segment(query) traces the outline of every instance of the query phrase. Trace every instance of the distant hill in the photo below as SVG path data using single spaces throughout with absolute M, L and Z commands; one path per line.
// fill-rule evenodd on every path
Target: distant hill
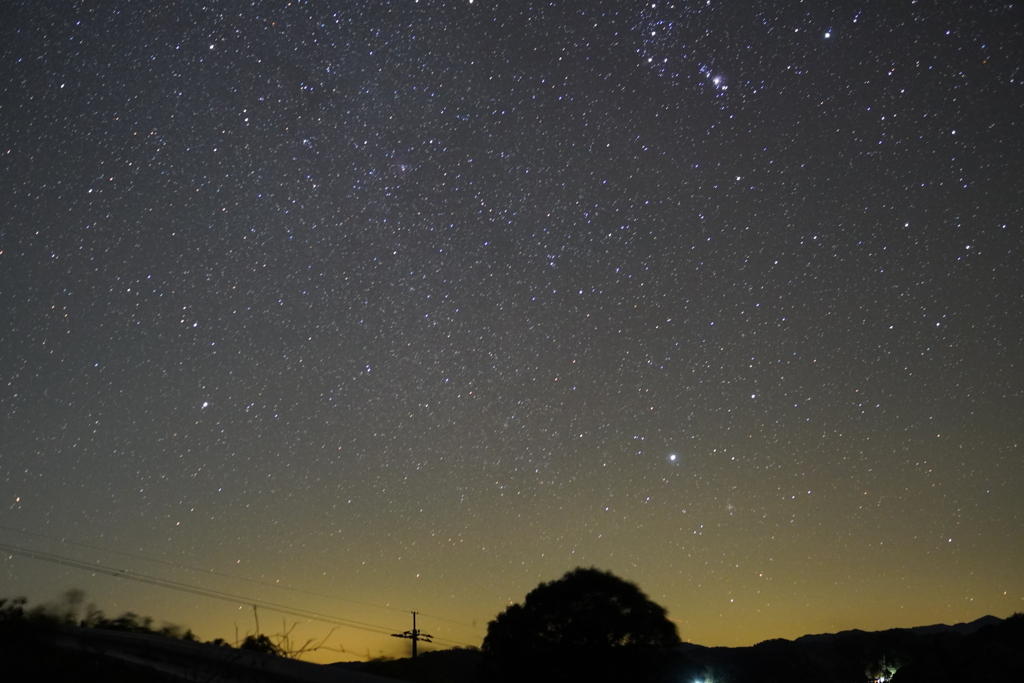
M 987 616 L 966 624 L 938 625 L 873 632 L 856 630 L 804 636 L 793 641 L 774 639 L 743 648 L 712 648 L 690 645 L 680 648 L 681 655 L 703 667 L 709 680 L 726 680 L 733 683 L 864 683 L 877 680 L 895 683 L 960 683 L 964 681 L 994 683 L 1021 683 L 1024 679 L 1024 614 L 1017 614 L 1005 620 Z
M 914 627 L 903 629 L 920 636 L 931 635 L 946 632 L 953 632 L 965 635 L 975 632 L 985 626 L 1001 623 L 1003 619 L 988 615 L 970 622 L 951 625 L 942 624 Z M 853 629 L 832 634 L 812 634 L 799 637 L 793 642 L 802 643 L 809 643 L 820 642 L 853 636 L 854 635 L 868 633 L 857 629 Z
M 1001 623 L 1003 620 L 997 617 L 987 615 L 971 622 L 964 623 L 962 622 L 950 626 L 942 624 L 909 628 L 909 630 L 917 635 L 931 635 L 937 633 L 949 631 L 959 633 L 965 635 L 973 633 L 984 627 Z

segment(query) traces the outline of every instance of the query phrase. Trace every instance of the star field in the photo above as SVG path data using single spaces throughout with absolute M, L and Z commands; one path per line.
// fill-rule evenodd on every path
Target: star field
M 309 605 L 397 631 L 409 628 L 399 610 L 422 609 L 421 627 L 450 642 L 479 644 L 486 622 L 537 584 L 579 565 L 606 568 L 636 582 L 676 620 L 683 640 L 723 646 L 846 628 L 880 629 L 1024 611 L 1024 460 L 1024 60 L 1021 7 L 1016 3 L 746 2 L 395 2 L 7 3 L 0 13 L 0 216 L 0 416 L 0 536 L 3 542 L 146 571 L 286 604 Z M 110 613 L 128 609 L 185 623 L 206 639 L 251 627 L 251 617 L 232 606 L 5 554 L 3 591 L 41 600 L 78 585 Z M 348 655 L 399 648 L 385 637 L 341 630 Z M 218 573 L 371 603 L 360 605 L 236 582 Z M 209 576 L 150 559 L 216 571 Z

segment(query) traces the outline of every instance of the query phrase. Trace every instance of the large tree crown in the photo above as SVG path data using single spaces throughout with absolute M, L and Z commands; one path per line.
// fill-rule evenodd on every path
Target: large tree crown
M 610 573 L 593 568 L 576 568 L 557 580 L 541 584 L 527 595 L 523 603 L 511 606 L 490 623 L 483 647 L 485 652 L 499 656 L 513 656 L 531 651 L 536 654 L 575 651 L 594 651 L 625 648 L 642 648 L 667 649 L 680 642 L 674 624 L 667 618 L 665 609 L 653 602 L 634 584 Z

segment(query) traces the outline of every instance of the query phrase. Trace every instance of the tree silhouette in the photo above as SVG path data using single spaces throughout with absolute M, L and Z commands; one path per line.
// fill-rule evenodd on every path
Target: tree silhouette
M 482 648 L 486 661 L 479 678 L 544 681 L 634 681 L 657 680 L 658 672 L 666 665 L 672 648 L 679 640 L 674 624 L 667 619 L 665 609 L 653 602 L 634 584 L 597 569 L 577 568 L 556 581 L 541 584 L 527 595 L 523 604 L 512 605 L 490 623 Z

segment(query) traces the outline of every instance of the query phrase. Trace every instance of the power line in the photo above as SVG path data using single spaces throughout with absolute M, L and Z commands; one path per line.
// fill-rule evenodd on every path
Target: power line
M 98 551 L 197 572 L 268 587 L 300 593 L 317 597 L 329 598 L 334 600 L 396 612 L 409 613 L 409 610 L 373 603 L 340 597 L 336 595 L 316 592 L 271 582 L 257 580 L 238 576 L 210 569 L 205 569 L 179 563 L 111 549 L 84 543 L 0 525 L 1 530 L 11 531 L 64 544 L 72 545 Z M 477 626 L 427 613 L 418 612 L 424 616 L 480 631 L 485 630 Z
M 65 544 L 73 545 L 99 551 L 165 565 L 173 567 L 260 585 L 298 592 L 319 597 L 326 597 L 337 600 L 387 610 L 406 613 L 409 611 L 389 606 L 349 599 L 333 595 L 320 593 L 269 582 L 242 577 L 210 569 L 205 569 L 179 563 L 111 549 L 70 540 L 63 538 L 58 538 L 36 533 L 0 526 L 0 529 L 12 531 Z
M 85 562 L 41 551 L 0 543 L 0 549 L 12 554 L 98 573 L 106 573 L 116 577 L 180 591 L 233 603 L 262 605 L 266 609 L 304 618 L 316 619 L 328 623 L 382 633 L 386 631 L 386 627 L 316 613 L 215 590 L 187 584 L 110 566 Z
M 90 563 L 47 552 L 4 543 L 0 543 L 0 550 L 10 554 L 43 561 L 96 573 L 106 573 L 112 576 L 151 585 L 236 604 L 249 604 L 286 615 L 317 621 L 343 627 L 362 630 L 380 635 L 390 636 L 393 630 L 386 627 L 311 611 L 192 585 L 97 563 Z M 448 644 L 465 646 L 470 644 L 444 639 Z

